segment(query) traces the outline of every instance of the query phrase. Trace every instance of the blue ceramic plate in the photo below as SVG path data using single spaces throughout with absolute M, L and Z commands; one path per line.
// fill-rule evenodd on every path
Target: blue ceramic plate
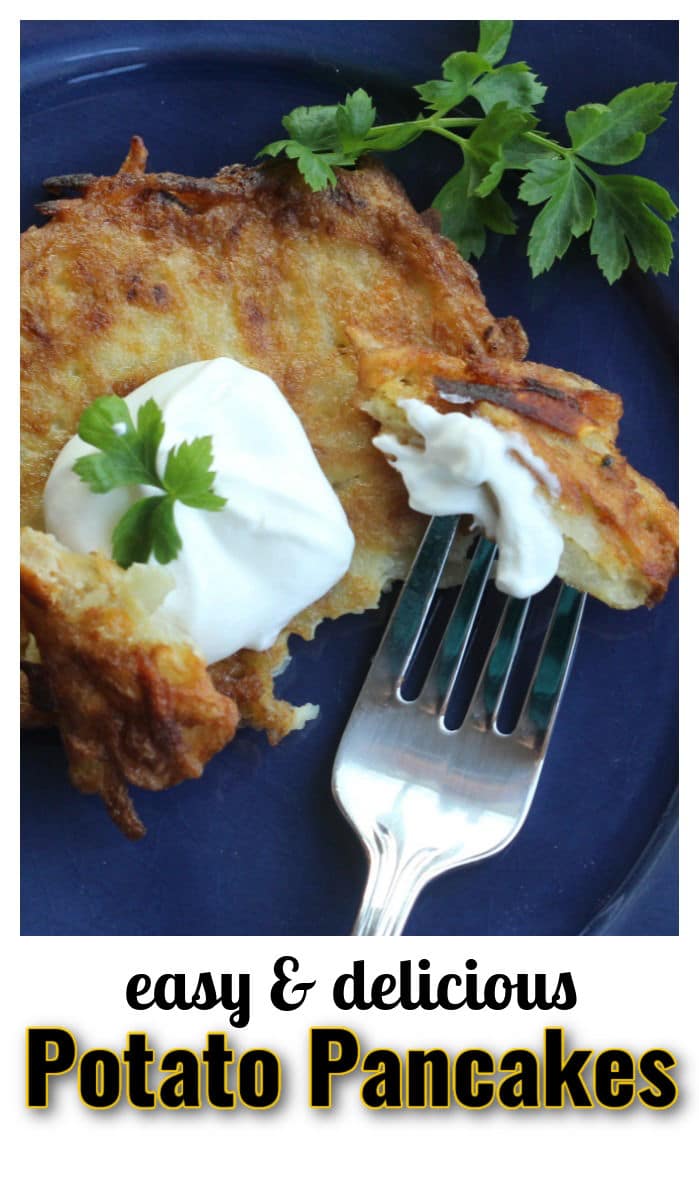
M 349 930 L 365 873 L 361 850 L 331 800 L 329 782 L 333 753 L 389 611 L 389 596 L 379 611 L 325 625 L 311 645 L 299 644 L 279 688 L 290 699 L 319 701 L 321 717 L 271 751 L 262 736 L 244 730 L 207 768 L 203 780 L 135 799 L 150 832 L 139 844 L 127 843 L 111 824 L 98 801 L 72 790 L 58 738 L 49 732 L 27 734 L 23 747 L 22 848 L 22 927 L 25 934 L 341 934 Z M 440 63 L 451 51 L 475 46 L 474 22 L 24 22 L 23 32 L 22 224 L 32 224 L 43 177 L 68 172 L 114 173 L 135 131 L 145 137 L 153 169 L 210 176 L 221 164 L 249 160 L 260 146 L 279 135 L 280 117 L 298 103 L 334 102 L 355 86 L 366 85 L 388 121 L 414 113 L 410 84 L 438 76 Z M 522 833 L 503 855 L 435 881 L 419 901 L 406 932 L 416 934 L 481 934 L 676 933 L 677 616 L 675 587 L 657 610 L 623 614 L 588 601 L 575 668 L 531 815 Z M 630 274 L 610 289 L 581 247 L 542 279 L 529 278 L 524 238 L 492 239 L 479 270 L 492 311 L 519 315 L 530 336 L 533 358 L 584 374 L 625 396 L 621 446 L 634 465 L 676 497 L 676 276 L 658 280 Z M 550 88 L 541 123 L 555 135 L 566 110 L 645 81 L 677 78 L 676 22 L 518 22 L 509 57 L 528 60 Z M 424 141 L 391 158 L 417 207 L 426 207 L 454 166 L 449 147 Z M 677 194 L 676 109 L 632 170 L 655 177 Z

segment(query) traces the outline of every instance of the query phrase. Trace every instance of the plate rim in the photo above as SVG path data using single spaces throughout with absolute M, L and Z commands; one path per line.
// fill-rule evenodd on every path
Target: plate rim
M 240 51 L 240 43 L 224 45 L 236 26 L 261 28 L 265 26 L 290 27 L 300 23 L 288 21 L 104 21 L 100 22 L 80 21 L 21 20 L 20 25 L 21 94 L 28 99 L 34 91 L 43 87 L 48 80 L 58 86 L 66 83 L 65 66 L 70 60 L 58 53 L 60 47 L 66 45 L 70 27 L 80 26 L 85 35 L 91 34 L 91 49 L 79 58 L 86 63 L 100 55 L 99 46 L 117 34 L 138 33 L 145 40 L 141 51 L 151 55 L 164 48 L 153 45 L 153 39 L 167 34 L 171 41 L 170 52 L 183 49 L 183 38 L 196 32 L 200 38 L 188 44 L 188 53 L 193 57 L 202 52 Z M 577 936 L 613 936 L 619 923 L 632 917 L 634 904 L 641 892 L 651 884 L 663 855 L 676 844 L 679 834 L 679 788 L 675 786 L 650 836 L 619 885 L 578 932 Z M 669 896 L 674 927 L 672 931 L 658 936 L 677 936 L 679 932 L 679 884 L 676 854 Z M 678 314 L 673 307 L 663 315 L 668 330 L 678 337 Z M 101 54 L 125 55 L 133 52 L 137 47 L 115 46 Z M 342 20 L 300 22 L 308 26 L 342 25 Z M 280 52 L 286 62 L 303 59 L 303 52 Z M 380 69 L 371 69 L 366 76 L 386 79 L 386 73 Z M 400 21 L 376 21 L 376 25 L 403 25 Z M 644 285 L 653 284 L 657 280 L 642 276 Z M 466 25 L 470 22 L 443 21 L 443 24 Z M 212 25 L 218 25 L 216 40 L 212 40 Z M 676 20 L 659 23 L 677 24 Z

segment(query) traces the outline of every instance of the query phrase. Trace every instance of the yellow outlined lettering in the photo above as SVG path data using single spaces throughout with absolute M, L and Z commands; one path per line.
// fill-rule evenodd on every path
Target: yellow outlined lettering
M 56 1026 L 30 1027 L 26 1029 L 25 1048 L 26 1106 L 30 1108 L 40 1108 L 44 1109 L 48 1107 L 48 1081 L 50 1076 L 66 1074 L 74 1067 L 77 1057 L 77 1041 L 70 1030 Z M 49 1054 L 49 1049 L 55 1049 L 55 1053 Z
M 348 1074 L 357 1068 L 360 1055 L 360 1044 L 357 1035 L 349 1028 L 337 1026 L 326 1026 L 309 1028 L 309 1107 L 316 1109 L 329 1109 L 333 1106 L 332 1083 L 335 1076 Z

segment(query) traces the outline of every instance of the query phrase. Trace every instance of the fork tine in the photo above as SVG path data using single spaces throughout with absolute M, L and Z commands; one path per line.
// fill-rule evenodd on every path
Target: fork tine
M 479 538 L 463 584 L 447 627 L 418 699 L 421 707 L 441 715 L 445 714 L 457 678 L 467 651 L 496 550 L 496 545 L 484 538 Z
M 365 689 L 372 691 L 383 690 L 388 686 L 391 692 L 399 693 L 405 674 L 422 632 L 457 530 L 460 518 L 456 516 L 431 518 L 410 574 L 406 579 L 366 680 Z
M 368 860 L 367 882 L 353 931 L 355 935 L 399 935 L 422 888 L 444 871 L 497 854 L 516 836 L 529 812 L 543 764 L 549 737 L 568 672 L 585 597 L 562 588 L 518 725 L 512 734 L 503 735 L 497 727 L 497 717 L 528 612 L 529 600 L 508 598 L 465 720 L 452 741 L 444 722 L 422 704 L 402 701 L 397 687 L 416 647 L 456 531 L 457 518 L 441 518 L 431 522 L 414 569 L 401 594 L 395 613 L 342 737 L 333 767 L 332 784 L 337 803 L 359 836 Z M 479 605 L 493 550 L 484 542 L 475 550 L 470 587 L 467 580 L 455 605 L 460 617 L 446 633 L 438 653 L 444 673 L 459 670 L 475 607 Z
M 518 648 L 529 607 L 530 600 L 511 597 L 507 600 L 502 613 L 485 662 L 466 714 L 464 724 L 474 724 L 481 728 L 489 728 L 494 726 Z
M 517 737 L 533 744 L 538 749 L 544 749 L 548 743 L 569 672 L 585 602 L 586 596 L 567 585 L 562 584 L 530 686 L 526 696 L 520 717 L 514 732 Z

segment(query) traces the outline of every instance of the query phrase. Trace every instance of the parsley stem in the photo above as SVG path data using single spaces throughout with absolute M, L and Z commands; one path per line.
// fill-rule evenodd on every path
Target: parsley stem
M 547 148 L 564 158 L 573 158 L 575 166 L 580 172 L 588 177 L 596 185 L 600 179 L 599 173 L 595 171 L 580 157 L 576 153 L 572 147 L 566 147 L 543 135 L 528 130 L 523 136 L 536 144 Z
M 575 162 L 575 166 L 580 172 L 588 177 L 595 185 L 601 181 L 601 177 L 598 172 L 594 171 L 587 163 L 572 151 L 571 152 Z
M 572 149 L 564 147 L 560 145 L 552 139 L 544 135 L 539 134 L 534 131 L 529 130 L 524 132 L 522 136 L 526 139 L 534 143 L 550 150 L 562 156 L 568 156 L 573 153 Z
M 400 122 L 375 126 L 368 131 L 367 138 L 368 143 L 374 135 L 378 138 L 385 134 L 402 128 L 406 123 L 419 128 L 421 133 L 433 133 L 457 144 L 464 153 L 469 140 L 451 131 L 457 128 L 474 128 L 483 123 L 484 117 L 442 117 L 435 115 L 430 117 L 419 118 L 412 122 Z M 531 130 L 523 131 L 523 138 L 563 158 L 573 158 L 577 168 L 594 183 L 599 182 L 599 175 L 580 158 L 571 147 L 562 146 L 550 137 Z
M 444 127 L 474 127 L 482 123 L 485 118 L 479 117 L 477 118 L 440 118 L 438 123 Z
M 467 143 L 468 140 L 454 133 L 440 125 L 433 126 L 433 132 L 459 145 L 463 150 Z
M 426 132 L 430 131 L 439 132 L 445 127 L 475 127 L 481 123 L 484 118 L 452 118 L 426 117 L 412 121 L 372 126 L 366 136 L 369 141 L 373 136 L 380 137 L 386 133 L 401 129 L 407 124 L 412 126 L 419 127 Z
M 374 126 L 367 133 L 368 142 L 375 136 L 379 138 L 386 133 L 403 128 L 406 123 L 420 128 L 421 132 L 432 132 L 458 144 L 463 148 L 468 140 L 450 131 L 459 128 L 474 128 L 483 123 L 484 117 L 445 117 L 434 116 L 421 118 L 411 122 L 400 122 Z M 598 178 L 597 173 L 586 167 L 571 148 L 563 146 L 547 136 L 529 130 L 523 132 L 522 137 L 562 157 L 575 157 L 581 170 L 591 178 Z

